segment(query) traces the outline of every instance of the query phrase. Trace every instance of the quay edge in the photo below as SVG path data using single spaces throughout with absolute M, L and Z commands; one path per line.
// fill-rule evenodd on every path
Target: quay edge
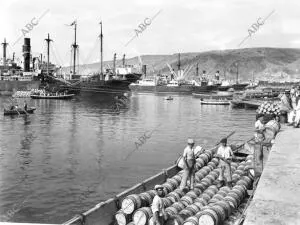
M 300 225 L 300 168 L 300 129 L 284 126 L 282 131 L 278 133 L 269 155 L 252 200 L 247 211 L 245 220 L 243 225 L 274 225 L 278 224 L 283 225 Z

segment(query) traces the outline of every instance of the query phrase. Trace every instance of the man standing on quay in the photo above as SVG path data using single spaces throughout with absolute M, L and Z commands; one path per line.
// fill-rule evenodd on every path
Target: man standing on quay
M 190 180 L 190 189 L 192 189 L 194 188 L 195 170 L 195 161 L 196 163 L 194 152 L 194 140 L 192 139 L 188 139 L 188 146 L 184 149 L 183 156 L 184 166 L 184 170 L 181 183 L 180 185 L 180 189 L 182 190 L 186 187 L 187 181 L 189 178 Z

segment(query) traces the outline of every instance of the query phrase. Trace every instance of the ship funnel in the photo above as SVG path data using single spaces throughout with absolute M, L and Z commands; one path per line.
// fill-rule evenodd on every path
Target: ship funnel
M 30 53 L 31 51 L 30 38 L 24 38 L 23 52 L 24 62 L 24 70 L 22 71 L 26 72 L 30 72 Z

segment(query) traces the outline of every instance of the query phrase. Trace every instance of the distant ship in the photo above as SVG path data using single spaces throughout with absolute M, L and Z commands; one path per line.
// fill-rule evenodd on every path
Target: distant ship
M 178 54 L 178 71 L 177 75 L 169 64 L 166 65 L 170 68 L 171 76 L 158 74 L 153 79 L 147 78 L 146 78 L 139 80 L 135 83 L 133 83 L 129 86 L 131 91 L 138 92 L 143 92 L 166 93 L 171 93 L 190 94 L 192 93 L 194 89 L 194 85 L 195 85 L 193 81 L 189 81 L 185 79 L 185 72 L 179 67 L 181 66 L 180 61 L 180 54 Z
M 40 64 L 36 61 L 36 58 L 33 58 L 35 62 L 32 63 L 32 68 L 30 68 L 31 60 L 31 47 L 29 38 L 24 38 L 23 53 L 24 61 L 23 68 L 16 62 L 14 54 L 12 59 L 8 59 L 6 55 L 6 49 L 8 44 L 5 38 L 2 44 L 3 48 L 3 55 L 2 62 L 0 65 L 0 95 L 11 95 L 18 90 L 25 90 L 38 89 L 41 83 L 40 76 L 41 70 L 35 70 L 34 66 Z

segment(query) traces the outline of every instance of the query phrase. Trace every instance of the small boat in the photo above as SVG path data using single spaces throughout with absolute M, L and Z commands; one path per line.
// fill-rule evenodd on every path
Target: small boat
M 166 100 L 173 100 L 173 97 L 171 96 L 169 96 L 164 99 Z
M 217 92 L 219 93 L 204 94 L 206 93 L 192 93 L 193 97 L 197 98 L 206 99 L 215 99 L 219 100 L 219 99 L 223 100 L 224 99 L 228 100 L 233 98 L 233 93 L 223 93 Z
M 34 95 L 34 94 L 29 96 L 33 99 L 69 99 L 73 98 L 75 94 L 71 94 L 55 95 Z
M 210 99 L 206 99 L 208 100 L 201 99 L 200 102 L 200 104 L 205 105 L 230 105 L 230 101 L 226 100 L 222 100 Z
M 15 109 L 9 110 L 11 109 L 4 109 L 4 115 L 13 115 L 28 114 L 33 114 L 36 109 L 35 107 L 31 107 L 29 108 L 25 111 L 23 108 Z
M 197 196 L 210 186 L 214 186 L 212 179 L 214 180 L 219 176 L 212 170 L 217 167 L 217 161 L 213 156 L 217 148 L 217 144 L 213 148 L 206 150 L 197 157 L 196 162 L 197 169 L 196 176 L 198 180 L 195 185 L 198 186 L 201 191 L 197 192 L 191 191 L 187 193 L 187 191 L 179 191 L 178 187 L 181 181 L 183 171 L 176 165 L 174 165 L 145 180 L 105 201 L 98 204 L 84 213 L 77 215 L 63 224 L 68 225 L 75 225 L 82 224 L 82 220 L 87 224 L 153 224 L 150 206 L 155 193 L 153 189 L 156 184 L 163 184 L 165 194 L 168 194 L 166 198 L 172 198 L 174 201 L 164 200 L 166 207 L 175 207 L 176 202 L 180 201 L 181 197 L 190 199 L 189 195 Z M 234 172 L 232 177 L 235 183 L 241 184 L 244 188 L 243 192 L 248 189 L 251 190 L 253 179 L 248 175 L 241 178 L 241 176 L 237 175 L 245 170 L 240 171 Z M 245 156 L 239 158 L 235 161 L 231 163 L 232 167 L 236 168 L 235 171 L 242 168 L 237 169 L 240 162 L 252 159 L 246 153 Z M 177 224 L 171 219 L 174 217 L 169 217 L 166 224 Z M 244 199 L 243 195 L 238 196 L 234 195 L 234 199 L 239 198 L 239 201 Z M 244 144 L 235 148 L 235 151 L 240 148 L 244 148 Z M 227 193 L 230 189 L 223 187 L 223 188 Z M 132 223 L 129 221 L 139 222 L 141 218 L 141 223 Z M 199 209 L 197 209 L 192 214 L 196 214 Z M 201 204 L 208 205 L 207 200 L 206 203 Z M 201 181 L 206 179 L 205 183 Z M 188 206 L 192 204 L 187 202 Z M 214 190 L 214 195 L 217 193 Z M 182 205 L 181 208 L 186 207 Z

